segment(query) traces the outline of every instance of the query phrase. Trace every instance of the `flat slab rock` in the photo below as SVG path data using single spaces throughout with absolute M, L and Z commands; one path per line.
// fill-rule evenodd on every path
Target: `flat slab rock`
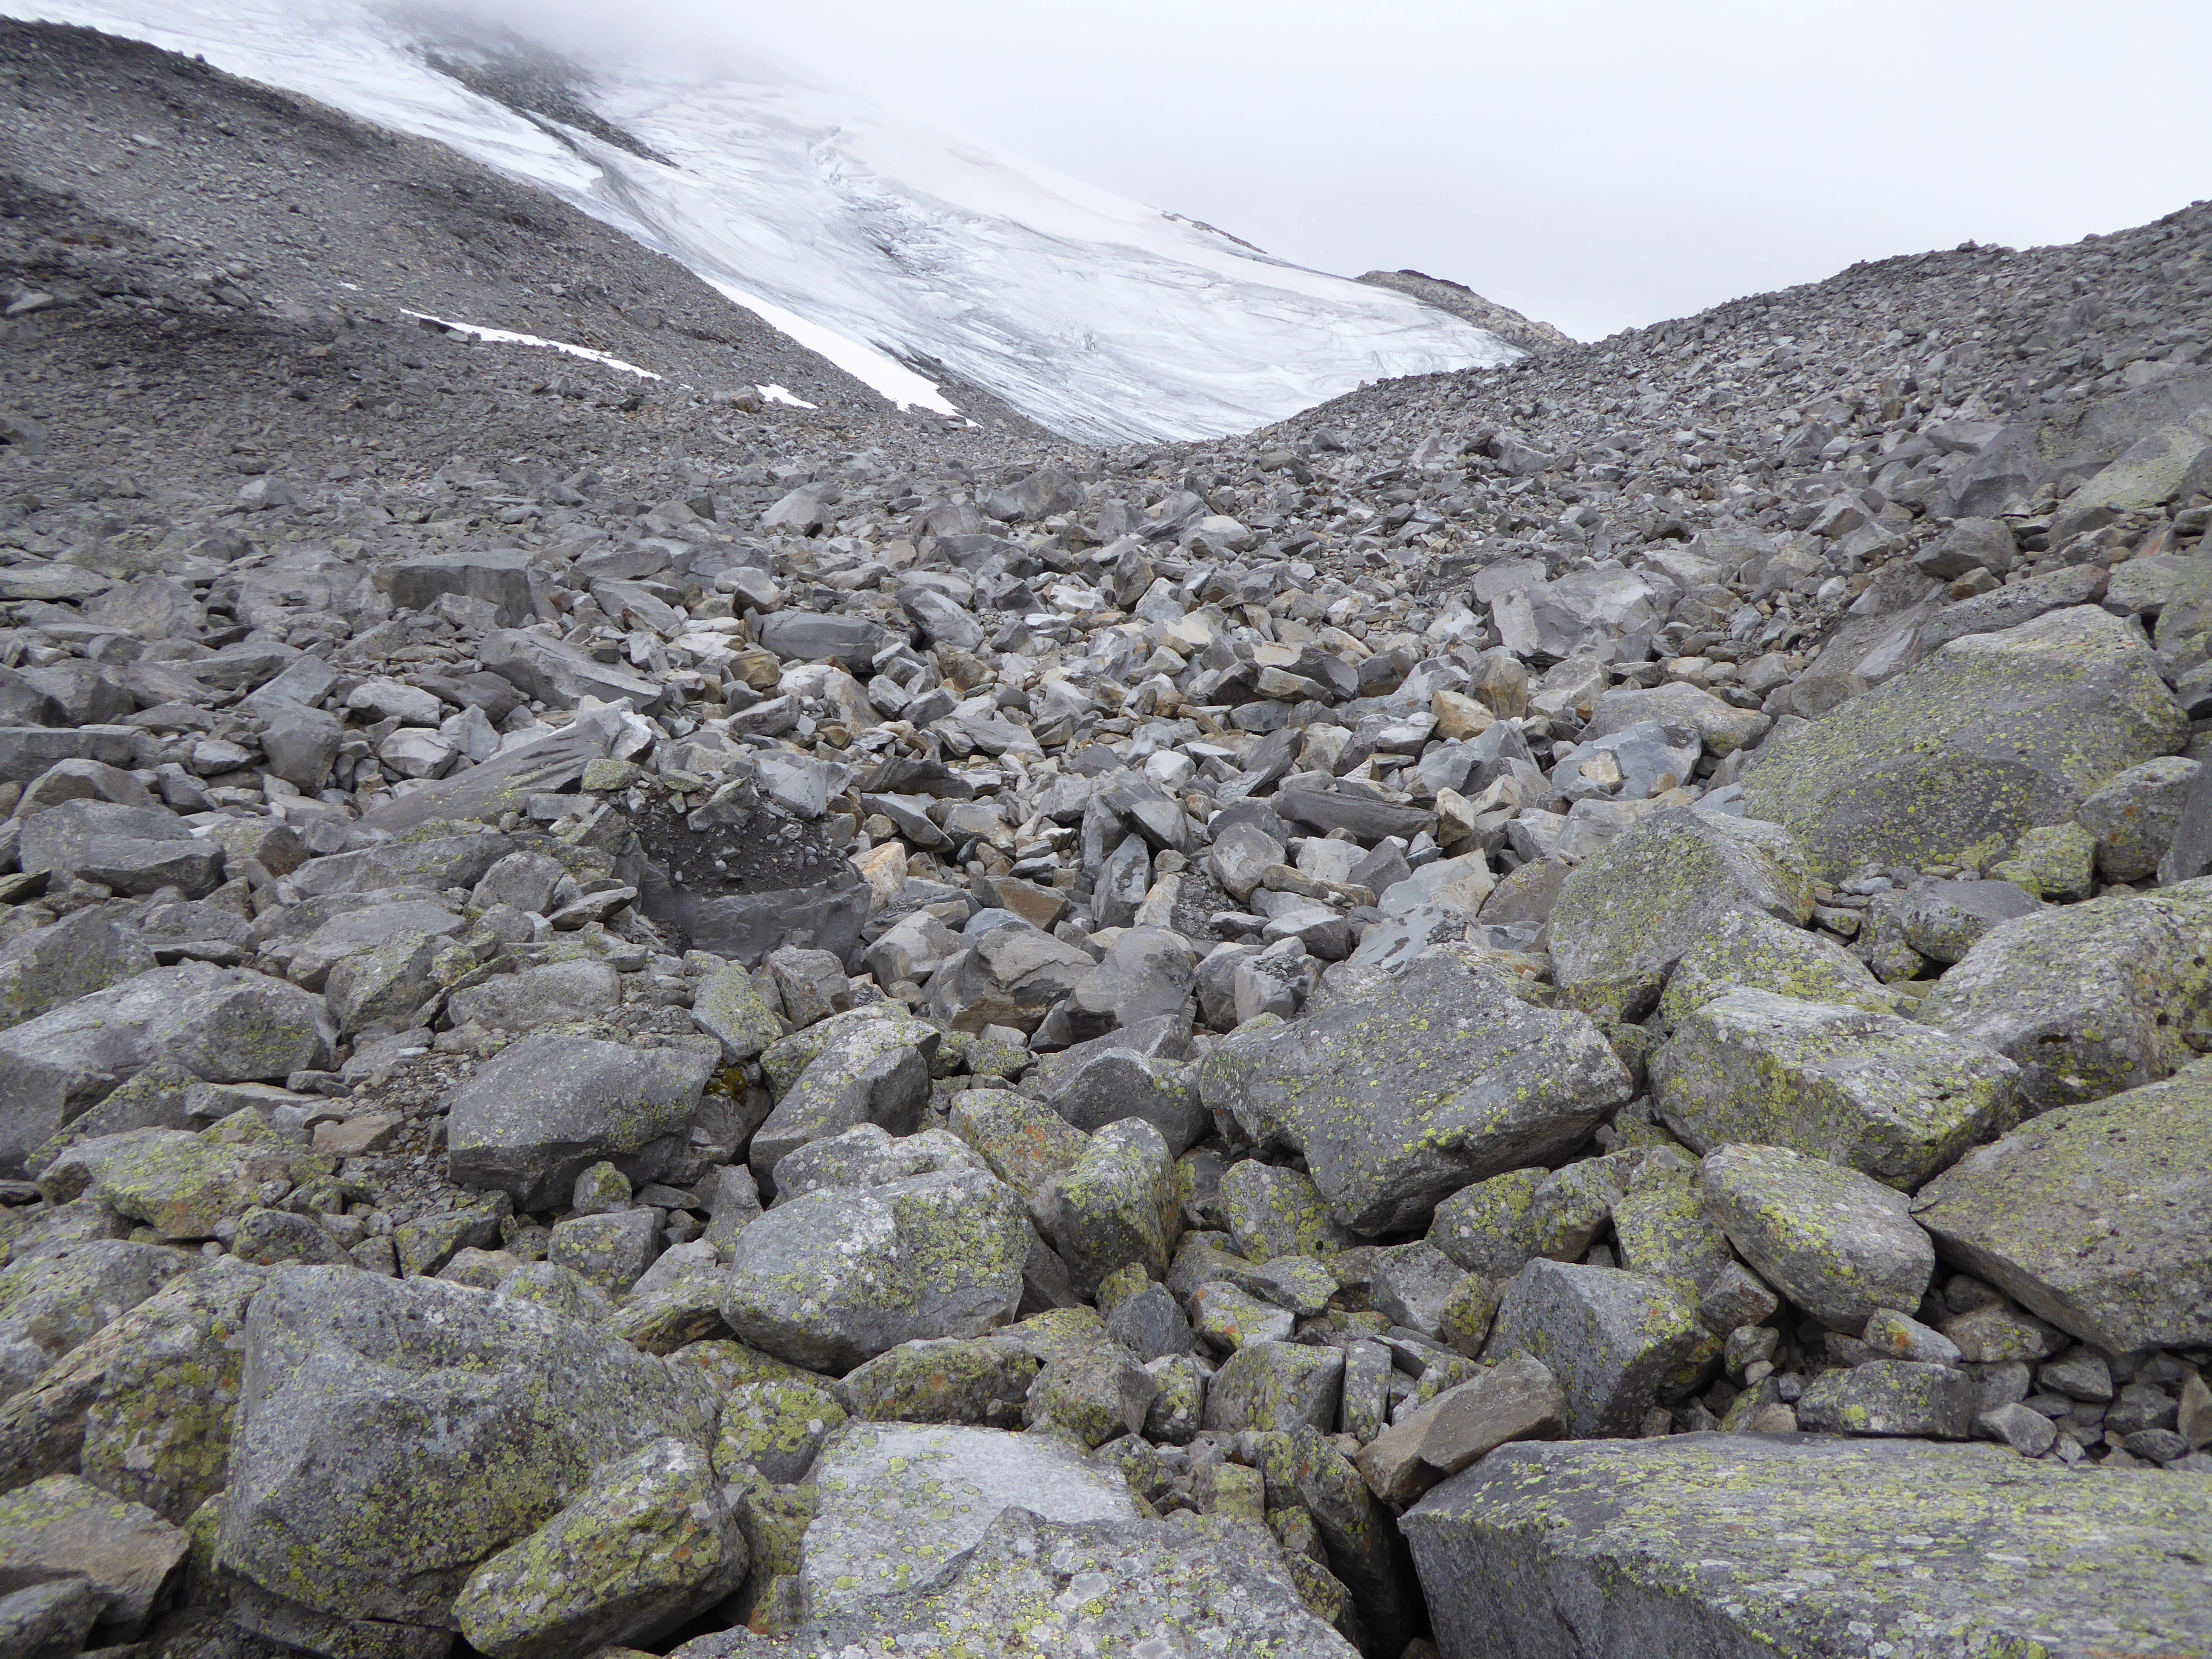
M 842 1431 L 823 1450 L 814 1474 L 822 1510 L 806 1530 L 801 1577 L 808 1614 L 822 1618 L 887 1594 L 930 1588 L 945 1579 L 1002 1512 L 1016 1507 L 1058 1523 L 1134 1520 L 1139 1512 L 1119 1474 L 1089 1464 L 1076 1449 L 1062 1442 L 983 1428 L 854 1422 Z
M 699 1638 L 676 1650 L 671 1659 L 738 1659 L 773 1654 L 780 1659 L 849 1659 L 862 1654 L 1000 1655 L 1018 1651 L 1044 1655 L 1218 1656 L 1264 1656 L 1266 1659 L 1353 1659 L 1353 1646 L 1302 1602 L 1273 1535 L 1259 1522 L 1178 1514 L 1171 1519 L 1060 1524 L 1015 1507 L 1000 1515 L 945 1583 L 878 1598 L 774 1638 L 755 1638 L 742 1627 Z
M 1942 1253 L 2082 1340 L 2118 1353 L 2150 1346 L 2191 1346 L 2212 1342 L 2212 1061 L 2204 1060 L 2162 1083 L 2048 1113 L 1965 1158 L 1923 1189 L 1915 1203 L 1915 1219 L 1936 1236 Z
M 1640 1659 L 1773 1659 L 1777 1654 L 1859 1658 L 2039 1653 L 2057 1659 L 2203 1653 L 2212 1650 L 2212 1478 L 2146 1471 L 2088 1477 L 1994 1446 L 1704 1433 L 1653 1441 L 1512 1443 L 1435 1490 L 1403 1521 L 1445 1659 L 1559 1659 L 1559 1656 L 1635 1655 Z

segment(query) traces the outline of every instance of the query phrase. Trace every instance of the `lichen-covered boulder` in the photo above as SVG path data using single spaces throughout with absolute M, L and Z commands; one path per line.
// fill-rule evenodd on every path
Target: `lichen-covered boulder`
M 449 1103 L 447 1137 L 451 1177 L 458 1184 L 505 1191 L 522 1210 L 544 1210 L 568 1202 L 575 1177 L 592 1164 L 610 1161 L 635 1183 L 652 1180 L 688 1145 L 688 1126 L 720 1057 L 708 1040 L 690 1036 L 662 1047 L 647 1048 L 544 1031 L 525 1038 L 503 1049 L 455 1091 Z
M 1273 1534 L 1256 1521 L 1185 1515 L 1169 1522 L 1146 1520 L 1057 1523 L 1017 1505 L 1003 1510 L 967 1553 L 930 1588 L 886 1595 L 816 1619 L 775 1639 L 775 1651 L 791 1659 L 846 1659 L 856 1653 L 925 1651 L 994 1653 L 1004 1650 L 1007 1632 L 1023 1632 L 1035 1652 L 1141 1656 L 1175 1652 L 1170 1640 L 1194 1654 L 1266 1656 L 1264 1659 L 1354 1659 L 1357 1650 L 1302 1601 L 1297 1583 Z M 696 1638 L 676 1650 L 670 1659 L 746 1659 L 760 1644 L 741 1629 Z
M 1828 937 L 1761 912 L 1738 909 L 1725 912 L 1684 950 L 1668 980 L 1658 1006 L 1662 1020 L 1670 1030 L 1705 1003 L 1735 989 L 1757 989 L 1781 996 L 1885 1013 L 1899 1012 L 1899 1000 L 1860 962 Z
M 2047 1113 L 1967 1157 L 1923 1188 L 1914 1203 L 1914 1218 L 1932 1234 L 1945 1258 L 1997 1285 L 2022 1304 L 2081 1340 L 2112 1352 L 2212 1346 L 2212 1061 L 2205 1060 L 2164 1082 Z
M 1109 1048 L 1091 1054 L 1035 1084 L 1025 1081 L 1021 1091 L 1038 1097 L 1073 1127 L 1091 1133 L 1126 1118 L 1140 1118 L 1153 1126 L 1165 1139 L 1170 1156 L 1179 1156 L 1212 1127 L 1189 1065 L 1147 1056 L 1133 1049 Z
M 1182 1209 L 1170 1149 L 1156 1127 L 1144 1119 L 1130 1118 L 1104 1127 L 1092 1136 L 1074 1165 L 1054 1182 L 1046 1230 L 1079 1294 L 1093 1298 L 1106 1277 L 1123 1267 L 1135 1266 L 1152 1278 L 1166 1274 L 1182 1231 Z
M 1356 1242 L 1356 1237 L 1336 1223 L 1314 1182 L 1300 1170 L 1244 1158 L 1222 1174 L 1218 1190 L 1221 1208 L 1227 1218 L 1231 1240 L 1239 1254 L 1255 1263 L 1285 1255 L 1321 1255 Z
M 2156 658 L 2131 626 L 2094 606 L 2079 605 L 2046 614 L 2016 628 L 1950 641 L 1923 663 L 1870 692 L 1846 701 L 1802 730 L 1771 741 L 1742 781 L 1750 811 L 1787 825 L 1805 841 L 1821 874 L 1838 878 L 1861 868 L 1978 864 L 2004 851 L 2029 827 L 2067 822 L 2085 798 L 2118 772 L 2183 745 L 2188 722 L 2160 675 Z
M 757 1469 L 763 1477 L 780 1486 L 804 1480 L 823 1442 L 849 1415 L 827 1389 L 813 1380 L 789 1376 L 741 1384 L 725 1396 L 713 1458 L 715 1474 L 728 1481 L 740 1466 Z
M 210 1238 L 222 1221 L 240 1216 L 259 1203 L 259 1195 L 240 1147 L 188 1132 L 149 1127 L 78 1142 L 40 1172 L 41 1188 L 54 1202 L 64 1202 L 88 1192 L 119 1215 L 144 1224 L 167 1240 L 180 1241 Z
M 1466 1186 L 1437 1206 L 1426 1238 L 1462 1268 L 1495 1279 L 1512 1277 L 1535 1253 L 1534 1200 L 1552 1172 L 1542 1166 L 1510 1170 Z
M 1528 1659 L 1587 1653 L 1717 1656 L 1736 1659 L 1780 1653 L 1969 1652 L 1978 1646 L 2086 1659 L 2099 1650 L 2185 1654 L 2212 1647 L 2212 1573 L 2197 1543 L 2212 1528 L 2212 1484 L 2197 1476 L 2086 1476 L 2006 1449 L 1901 1440 L 1707 1433 L 1622 1442 L 1526 1443 L 1502 1448 L 1431 1493 L 1403 1521 L 1443 1651 Z M 2094 1539 L 2096 1569 L 2081 1571 L 2084 1540 Z
M 744 1577 L 750 1559 L 743 1533 L 703 1451 L 682 1439 L 663 1439 L 641 1448 L 603 1470 L 586 1491 L 532 1532 L 486 1560 L 470 1577 L 453 1603 L 453 1617 L 472 1648 L 493 1659 L 581 1659 L 605 1648 L 652 1641 L 734 1592 Z
M 1696 1385 L 1704 1367 L 1718 1356 L 1718 1346 L 1699 1325 L 1695 1308 L 1672 1284 L 1647 1275 L 1539 1259 L 1528 1262 L 1506 1290 L 1486 1353 L 1502 1359 L 1522 1352 L 1550 1370 L 1565 1397 L 1567 1433 L 1577 1437 L 1633 1433 L 1662 1391 L 1673 1395 Z
M 2158 1081 L 2196 1058 L 2191 1036 L 2203 1042 L 2212 1032 L 2212 878 L 2205 877 L 2141 895 L 2112 895 L 2085 903 L 2040 911 L 1993 927 L 1937 984 L 1918 1016 L 1928 1026 L 1984 1042 L 2018 1063 L 2023 1101 L 2031 1113 Z
M 785 1023 L 745 968 L 731 963 L 703 978 L 695 994 L 691 1012 L 696 1024 L 721 1043 L 724 1062 L 732 1066 L 754 1058 L 785 1034 Z
M 1728 1237 L 1706 1212 L 1695 1185 L 1695 1169 L 1674 1149 L 1664 1149 L 1637 1171 L 1627 1191 L 1611 1205 L 1611 1220 L 1622 1267 L 1675 1282 L 1699 1298 L 1717 1283 L 1733 1259 Z
M 0 1584 L 13 1589 L 70 1575 L 82 1575 L 89 1581 L 98 1604 L 96 1622 L 118 1641 L 130 1638 L 143 1626 L 189 1547 L 185 1534 L 142 1505 L 113 1496 L 72 1474 L 47 1476 L 0 1496 Z
M 336 1033 L 320 999 L 284 981 L 249 971 L 190 962 L 141 974 L 0 1033 L 0 1175 L 21 1173 L 26 1157 L 129 1078 L 159 1060 L 210 1083 L 273 1079 L 323 1063 Z
M 91 1238 L 39 1248 L 0 1269 L 0 1401 L 31 1387 L 48 1367 L 198 1263 L 196 1257 L 161 1246 L 110 1238 Z
M 1745 988 L 1714 999 L 1688 1014 L 1650 1064 L 1653 1102 L 1671 1130 L 1699 1154 L 1730 1141 L 1784 1146 L 1863 1171 L 1908 1189 L 2012 1123 L 2019 1069 L 2003 1055 L 1970 1036 L 1936 1030 L 1898 1017 Z
M 1021 1193 L 1039 1217 L 1046 1214 L 1052 1181 L 1073 1167 L 1090 1138 L 1043 1103 L 1001 1087 L 968 1089 L 953 1096 L 946 1127 L 982 1157 L 995 1175 Z
M 1230 1036 L 1200 1064 L 1201 1089 L 1209 1109 L 1230 1114 L 1264 1152 L 1303 1153 L 1311 1177 L 1339 1222 L 1367 1236 L 1425 1226 L 1439 1200 L 1479 1179 L 1569 1152 L 1632 1093 L 1632 1078 L 1587 1016 L 1528 1005 L 1508 977 L 1440 951 L 1423 956 L 1401 976 L 1326 1002 L 1294 1024 Z
M 1773 823 L 1683 808 L 1668 808 L 1646 816 L 1584 860 L 1565 878 L 1549 915 L 1548 931 L 1556 981 L 1577 1006 L 1637 1020 L 1650 1010 L 1675 962 L 1726 913 L 1741 911 L 1801 925 L 1810 918 L 1813 902 L 1810 862 L 1793 836 Z
M 1011 1429 L 1020 1425 L 1030 1389 L 1043 1363 L 1037 1356 L 1006 1340 L 988 1338 L 921 1340 L 902 1344 L 848 1371 L 837 1386 L 838 1397 L 852 1415 L 872 1420 L 951 1424 Z
M 426 1278 L 397 1281 L 351 1269 L 305 1268 L 280 1271 L 248 1310 L 245 1366 L 216 1560 L 241 1588 L 233 1614 L 249 1629 L 337 1658 L 419 1632 L 423 1641 L 453 1627 L 453 1599 L 486 1559 L 534 1532 L 592 1487 L 599 1470 L 665 1438 L 705 1451 L 711 1416 L 695 1391 L 679 1385 L 659 1360 L 537 1305 Z
M 907 1136 L 918 1127 L 929 1096 L 930 1070 L 939 1034 L 927 1024 L 902 1016 L 858 1011 L 824 1020 L 802 1035 L 814 1042 L 814 1052 L 797 1076 L 779 1088 L 777 1103 L 753 1136 L 750 1155 L 751 1168 L 767 1189 L 781 1159 L 806 1143 L 836 1135 L 864 1122 L 877 1124 L 895 1136 Z
M 2138 882 L 2154 876 L 2175 838 L 2191 790 L 2205 769 L 2200 761 L 2165 755 L 2113 775 L 2085 799 L 2075 815 L 2075 822 L 2094 837 L 2096 872 L 2108 882 Z
M 826 1188 L 879 1185 L 922 1174 L 957 1171 L 990 1173 L 987 1162 L 963 1142 L 945 1131 L 933 1129 L 899 1138 L 872 1123 L 864 1123 L 835 1136 L 809 1142 L 787 1155 L 777 1166 L 778 1199 L 781 1203 Z
M 1021 1198 L 1002 1182 L 975 1172 L 921 1175 L 872 1187 L 823 1188 L 770 1210 L 740 1233 L 723 1289 L 723 1317 L 743 1341 L 808 1369 L 842 1373 L 902 1343 L 921 1338 L 980 1335 L 1012 1318 L 1022 1297 L 1022 1268 L 1034 1237 Z
M 1795 1410 L 1799 1426 L 1807 1431 L 1863 1436 L 1914 1437 L 1934 1440 L 1965 1440 L 1972 1434 L 1979 1391 L 1978 1381 L 1966 1370 L 1949 1365 L 1885 1358 L 1821 1373 L 1807 1386 Z
M 41 1401 L 51 1408 L 83 1390 L 79 1472 L 103 1489 L 149 1508 L 182 1526 L 205 1499 L 222 1487 L 242 1382 L 247 1308 L 268 1280 L 264 1272 L 224 1257 L 174 1280 L 71 1355 L 15 1404 Z M 66 1433 L 63 1425 L 50 1421 L 43 1426 Z
M 1333 1347 L 1316 1347 L 1287 1341 L 1257 1341 L 1241 1346 L 1215 1375 L 1207 1390 L 1205 1427 L 1228 1435 L 1243 1430 L 1285 1431 L 1307 1426 L 1327 1431 L 1334 1426 L 1345 1365 L 1343 1352 Z
M 887 1595 L 933 1588 L 947 1577 L 1001 1512 L 1012 1506 L 1060 1523 L 1134 1519 L 1138 1511 L 1119 1473 L 1101 1469 L 1068 1446 L 1048 1438 L 972 1428 L 854 1422 L 840 1431 L 823 1449 L 814 1476 L 821 1509 L 806 1532 L 801 1574 L 807 1613 L 819 1619 Z
M 1856 1171 L 1783 1147 L 1736 1144 L 1717 1147 L 1702 1160 L 1696 1183 L 1708 1215 L 1761 1279 L 1834 1330 L 1855 1336 L 1878 1309 L 1917 1310 L 1935 1268 L 1935 1250 L 1927 1235 L 1912 1219 L 1907 1196 Z

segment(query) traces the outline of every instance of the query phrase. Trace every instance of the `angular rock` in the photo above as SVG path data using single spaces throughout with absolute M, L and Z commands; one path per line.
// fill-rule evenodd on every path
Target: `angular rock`
M 1821 874 L 1839 878 L 1859 868 L 1976 863 L 2010 845 L 2026 828 L 2066 821 L 2088 795 L 2119 772 L 2182 745 L 2185 720 L 2138 635 L 2101 610 L 2081 605 L 2053 612 L 2018 628 L 1952 641 L 1927 661 L 1865 696 L 1853 698 L 1796 734 L 1768 743 L 1743 780 L 1749 811 L 1790 827 L 1807 844 Z
M 923 1021 L 857 1011 L 812 1029 L 815 1053 L 754 1134 L 750 1154 L 750 1165 L 766 1188 L 784 1157 L 812 1141 L 836 1135 L 862 1123 L 874 1123 L 895 1136 L 909 1134 L 918 1127 L 929 1096 L 929 1074 L 939 1034 Z
M 821 1511 L 806 1530 L 802 1582 L 808 1615 L 819 1619 L 897 1592 L 927 1591 L 951 1577 L 1002 1511 L 1017 1507 L 1043 1521 L 1064 1523 L 1133 1520 L 1137 1511 L 1120 1476 L 1102 1471 L 1066 1447 L 1044 1439 L 981 1429 L 854 1422 L 833 1438 L 818 1462 L 814 1482 L 823 1495 Z
M 70 1003 L 0 1034 L 0 1173 L 21 1170 L 24 1158 L 129 1077 L 155 1061 L 167 1061 L 211 1083 L 275 1079 L 320 1064 L 335 1034 L 319 999 L 266 975 L 194 962 L 152 970 Z
M 0 1496 L 0 1561 L 10 1589 L 64 1575 L 82 1575 L 89 1582 L 96 1603 L 96 1622 L 119 1635 L 132 1634 L 146 1620 L 165 1584 L 187 1553 L 187 1535 L 142 1505 L 113 1497 L 74 1474 L 55 1474 Z
M 723 1291 L 723 1316 L 742 1340 L 762 1351 L 810 1369 L 842 1373 L 908 1340 L 981 1334 L 1012 1319 L 1022 1296 L 1022 1270 L 1033 1236 L 1020 1198 L 1001 1182 L 970 1172 L 918 1176 L 872 1188 L 823 1189 L 774 1208 L 740 1233 Z
M 1978 1383 L 1965 1371 L 1943 1365 L 1884 1359 L 1821 1374 L 1808 1384 L 1796 1407 L 1797 1421 L 1808 1431 L 1850 1435 L 1914 1437 L 1925 1439 L 1964 1440 L 1971 1436 L 1978 1395 Z
M 1155 1278 L 1165 1275 L 1182 1231 L 1182 1207 L 1172 1155 L 1157 1129 L 1141 1119 L 1130 1118 L 1109 1124 L 1092 1136 L 1070 1170 L 1054 1182 L 1045 1229 L 1079 1294 L 1094 1298 L 1103 1280 L 1120 1268 L 1133 1265 Z
M 2196 1058 L 2190 1036 L 2212 1031 L 2212 974 L 2203 942 L 2212 927 L 2212 879 L 2199 878 L 2140 896 L 2115 896 L 2027 915 L 1993 928 L 1940 981 L 1919 1012 L 1927 1025 L 1985 1043 L 2019 1064 L 2022 1101 L 2030 1113 L 2157 1081 Z
M 453 1627 L 454 1600 L 485 1559 L 534 1533 L 595 1484 L 597 1471 L 667 1438 L 703 1451 L 710 1417 L 657 1359 L 534 1304 L 427 1279 L 395 1280 L 350 1269 L 308 1268 L 283 1271 L 250 1307 L 241 1396 L 216 1559 L 241 1586 L 232 1615 L 247 1627 L 337 1658 L 416 1633 L 416 1649 Z
M 1634 1432 L 1661 1391 L 1680 1391 L 1695 1384 L 1712 1340 L 1701 1330 L 1694 1307 L 1667 1282 L 1644 1275 L 1535 1259 L 1526 1265 L 1507 1288 L 1486 1352 L 1504 1358 L 1523 1353 L 1548 1369 L 1565 1396 L 1566 1431 L 1577 1438 Z
M 2112 1633 L 2144 1652 L 2188 1652 L 2212 1640 L 2212 1603 L 2198 1592 L 2204 1569 L 2191 1565 L 2178 1583 L 2166 1553 L 2212 1526 L 2212 1498 L 2199 1483 L 2089 1479 L 2001 1448 L 1886 1440 L 1702 1433 L 1638 1441 L 1525 1443 L 1503 1448 L 1431 1493 L 1404 1522 L 1443 1651 L 1533 1659 L 1571 1653 L 1751 1655 L 1929 1649 L 1930 1631 L 1990 1631 L 2072 1659 L 2087 1659 Z M 2074 1571 L 2087 1537 L 2103 1540 L 2097 1571 Z M 1901 1575 L 1893 1565 L 1898 1534 L 1911 1534 L 1913 1571 Z M 1808 1537 L 1823 1563 L 1817 1583 L 1805 1574 Z M 1867 1633 L 1838 1635 L 1856 1621 Z
M 1934 1245 L 1911 1216 L 1911 1201 L 1901 1193 L 1849 1169 L 1778 1147 L 1736 1144 L 1717 1148 L 1703 1160 L 1697 1185 L 1708 1214 L 1761 1278 L 1833 1330 L 1856 1335 L 1878 1309 L 1917 1308 L 1935 1269 Z
M 1190 1066 L 1178 1062 L 1152 1059 L 1129 1049 L 1110 1048 L 1085 1055 L 1079 1063 L 1024 1088 L 1023 1092 L 1036 1095 L 1074 1127 L 1093 1133 L 1123 1119 L 1138 1118 L 1150 1124 L 1161 1134 L 1171 1157 L 1178 1157 L 1212 1127 Z
M 901 1651 L 951 1636 L 981 1651 L 1002 1642 L 1005 1632 L 1044 1621 L 1072 1652 L 1136 1654 L 1169 1629 L 1202 1653 L 1266 1654 L 1272 1659 L 1352 1659 L 1358 1650 L 1305 1606 L 1276 1538 L 1259 1522 L 1208 1516 L 1175 1524 L 1147 1520 L 1063 1525 L 1044 1520 L 1018 1504 L 1006 1508 L 934 1589 L 888 1595 L 803 1625 L 777 1640 L 792 1659 L 841 1659 L 857 1652 Z M 696 1639 L 677 1650 L 671 1659 L 742 1659 L 754 1639 L 735 1630 Z
M 2205 769 L 2200 762 L 2166 755 L 2114 775 L 2082 801 L 2074 821 L 2096 838 L 2095 864 L 2098 874 L 2107 882 L 2140 882 L 2155 875 L 2163 859 L 2174 842 L 2191 792 Z
M 1913 1206 L 1915 1220 L 1935 1236 L 1941 1252 L 2080 1340 L 2116 1354 L 2151 1347 L 2197 1346 L 2212 1339 L 2212 1266 L 2201 1245 L 2212 1222 L 2212 1061 L 2200 1061 L 2163 1083 L 2052 1111 L 1965 1158 L 1923 1188 Z
M 714 1058 L 693 1045 L 646 1048 L 543 1032 L 507 1047 L 455 1092 L 449 1104 L 447 1138 L 452 1177 L 457 1183 L 504 1191 L 524 1210 L 547 1209 L 567 1199 L 576 1176 L 591 1164 L 610 1160 L 635 1183 L 653 1179 L 688 1145 L 688 1127 L 714 1065 Z
M 1898 1017 L 1747 989 L 1717 997 L 1690 1013 L 1650 1062 L 1652 1099 L 1670 1128 L 1695 1152 L 1736 1141 L 1785 1146 L 1867 1173 L 1908 1190 L 2012 1122 L 2019 1070 L 2002 1054 L 1971 1036 L 1953 1036 Z
M 32 1387 L 49 1367 L 195 1265 L 195 1258 L 161 1246 L 111 1238 L 95 1237 L 49 1245 L 20 1256 L 0 1271 L 0 1400 Z
M 1791 836 L 1771 823 L 1670 807 L 1650 814 L 1584 860 L 1565 878 L 1547 922 L 1556 978 L 1578 1006 L 1617 1012 L 1623 1018 L 1638 1019 L 1650 1009 L 1675 962 L 1727 912 L 1749 912 L 1800 925 L 1809 919 L 1813 902 L 1808 857 Z
M 610 1646 L 651 1641 L 738 1589 L 750 1564 L 743 1534 L 702 1450 L 680 1439 L 661 1439 L 601 1470 L 588 1489 L 529 1534 L 479 1565 L 455 1599 L 453 1617 L 471 1645 L 492 1659 L 580 1659 Z
M 1425 956 L 1400 977 L 1376 989 L 1333 1000 L 1291 1025 L 1228 1038 L 1200 1066 L 1201 1094 L 1210 1109 L 1230 1114 L 1263 1148 L 1303 1152 L 1313 1179 L 1340 1222 L 1367 1235 L 1422 1226 L 1439 1200 L 1477 1179 L 1570 1151 L 1632 1092 L 1629 1075 L 1587 1018 L 1528 1006 L 1503 978 L 1442 953 Z
M 1550 1371 L 1536 1360 L 1522 1356 L 1509 1358 L 1443 1392 L 1382 1432 L 1359 1453 L 1359 1468 L 1376 1497 L 1401 1509 L 1415 1502 L 1427 1489 L 1471 1465 L 1498 1447 L 1516 1440 L 1552 1438 L 1565 1431 L 1567 1418 L 1567 1401 Z
M 1207 1390 L 1204 1426 L 1224 1435 L 1247 1430 L 1282 1432 L 1303 1426 L 1329 1432 L 1336 1421 L 1345 1364 L 1342 1351 L 1285 1341 L 1254 1341 L 1239 1347 L 1215 1375 Z

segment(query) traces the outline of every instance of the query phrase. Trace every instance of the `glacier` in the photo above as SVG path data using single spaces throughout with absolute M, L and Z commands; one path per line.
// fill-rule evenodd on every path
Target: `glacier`
M 501 173 L 541 188 L 680 262 L 720 292 L 900 404 L 955 414 L 957 376 L 1048 428 L 1087 442 L 1178 441 L 1246 432 L 1377 379 L 1502 364 L 1522 354 L 1492 334 L 1400 294 L 1294 265 L 1214 230 L 773 70 L 705 71 L 595 61 L 577 90 L 592 112 L 660 160 L 481 95 L 431 61 L 453 51 L 451 35 L 356 0 L 0 0 L 0 13 L 91 27 L 179 52 L 391 129 L 436 140 Z

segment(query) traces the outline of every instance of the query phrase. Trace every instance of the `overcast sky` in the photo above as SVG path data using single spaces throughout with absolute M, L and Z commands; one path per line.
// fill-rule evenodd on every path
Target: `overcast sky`
M 2212 0 L 1694 3 L 1573 0 L 532 0 L 529 16 L 559 8 L 662 50 L 752 49 L 814 82 L 848 88 L 1160 207 L 1204 219 L 1291 260 L 1346 275 L 1405 265 L 1451 278 L 1585 339 L 1826 275 L 1853 262 L 1977 240 L 2027 246 L 2141 223 L 2212 192 Z

